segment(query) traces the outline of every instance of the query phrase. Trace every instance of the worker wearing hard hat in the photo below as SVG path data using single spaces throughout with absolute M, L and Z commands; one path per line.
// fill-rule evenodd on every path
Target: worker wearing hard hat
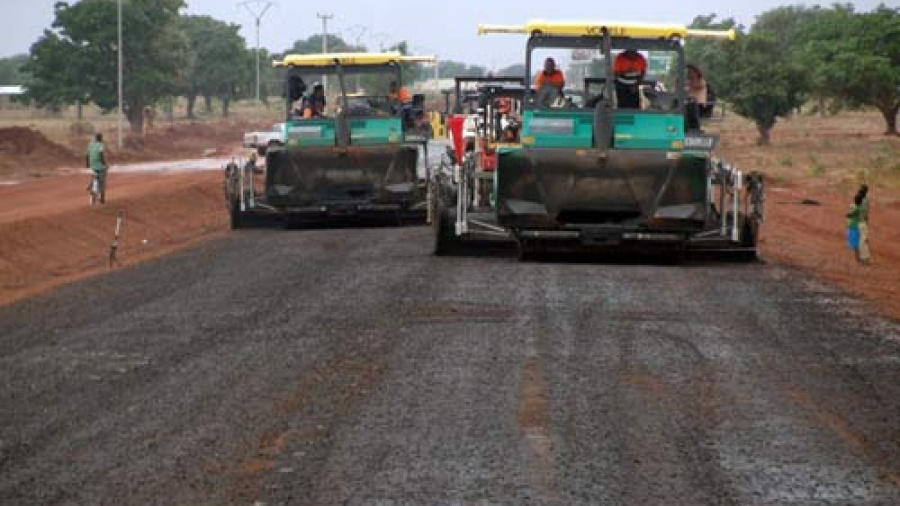
M 615 59 L 613 68 L 615 79 L 617 101 L 619 108 L 641 108 L 641 103 L 639 86 L 645 75 L 647 70 L 647 61 L 637 50 L 625 50 L 618 54 Z

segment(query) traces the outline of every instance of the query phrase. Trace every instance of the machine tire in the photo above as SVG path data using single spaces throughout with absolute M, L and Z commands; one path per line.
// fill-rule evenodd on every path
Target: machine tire
M 741 247 L 745 249 L 745 251 L 741 258 L 742 260 L 750 262 L 756 261 L 759 259 L 758 252 L 758 225 L 753 221 L 745 220 L 742 227 Z
M 231 230 L 237 230 L 245 228 L 250 224 L 245 212 L 240 212 L 240 203 L 236 201 L 231 205 L 230 216 L 230 226 Z
M 436 256 L 443 256 L 450 255 L 459 251 L 461 244 L 460 238 L 455 235 L 454 225 L 454 221 L 449 211 L 439 203 L 437 203 L 434 210 L 432 227 L 434 231 L 434 249 L 433 251 Z
M 542 251 L 538 244 L 532 240 L 522 239 L 518 239 L 517 242 L 518 260 L 521 262 L 533 262 L 539 259 Z

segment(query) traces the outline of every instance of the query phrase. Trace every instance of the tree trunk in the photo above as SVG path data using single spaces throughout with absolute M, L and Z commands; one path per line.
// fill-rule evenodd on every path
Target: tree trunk
M 227 118 L 229 113 L 229 109 L 230 101 L 226 96 L 221 99 L 222 103 L 222 114 L 223 118 Z
M 194 108 L 197 96 L 196 94 L 188 94 L 186 98 L 187 98 L 187 118 L 191 119 L 195 119 Z
M 131 133 L 134 134 L 141 135 L 143 131 L 144 121 L 144 107 L 142 104 L 132 108 L 127 108 L 125 112 L 131 128 Z
M 209 95 L 205 95 L 204 98 L 205 108 L 205 112 L 208 116 L 212 114 L 212 97 Z
M 756 124 L 759 135 L 757 142 L 757 146 L 766 146 L 770 145 L 770 133 L 775 123 L 767 123 L 769 122 L 761 123 L 757 122 Z
M 886 129 L 884 133 L 886 135 L 898 136 L 899 134 L 897 128 L 897 120 L 898 110 L 900 110 L 900 104 L 899 104 L 889 108 L 879 108 L 883 116 L 886 123 Z
M 77 100 L 76 103 L 76 118 L 79 123 L 83 120 L 83 104 L 81 100 Z

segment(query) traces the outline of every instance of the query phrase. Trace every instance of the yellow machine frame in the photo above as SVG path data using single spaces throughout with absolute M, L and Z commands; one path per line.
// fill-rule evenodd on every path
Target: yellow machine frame
M 647 38 L 691 37 L 702 38 L 725 38 L 731 40 L 736 38 L 736 30 L 702 30 L 689 28 L 684 25 L 674 24 L 658 24 L 605 21 L 558 21 L 532 20 L 523 25 L 498 25 L 484 24 L 478 25 L 478 35 L 491 33 L 538 34 L 553 36 L 601 36 L 605 28 L 612 37 Z
M 387 53 L 347 53 L 297 54 L 286 55 L 283 60 L 276 60 L 272 62 L 273 66 L 278 68 L 292 66 L 315 67 L 326 67 L 338 64 L 343 65 L 381 65 L 393 63 L 433 63 L 437 61 L 435 56 L 431 55 L 425 56 L 416 56 L 404 55 L 398 52 L 391 52 Z

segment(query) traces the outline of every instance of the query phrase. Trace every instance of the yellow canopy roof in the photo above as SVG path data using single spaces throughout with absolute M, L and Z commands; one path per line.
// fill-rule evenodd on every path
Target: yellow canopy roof
M 544 35 L 559 36 L 600 36 L 605 27 L 613 37 L 621 37 L 654 39 L 674 36 L 682 38 L 689 37 L 722 38 L 733 40 L 737 33 L 733 30 L 721 31 L 689 29 L 685 25 L 673 24 L 658 24 L 604 21 L 571 21 L 553 22 L 542 20 L 533 20 L 523 25 L 478 25 L 478 35 L 490 33 L 507 33 L 530 34 L 538 32 Z
M 301 66 L 322 67 L 334 65 L 338 63 L 342 65 L 380 65 L 390 63 L 427 63 L 436 61 L 435 56 L 415 56 L 403 55 L 398 52 L 390 52 L 386 53 L 343 53 L 297 54 L 286 55 L 282 61 L 273 61 L 273 67 Z

